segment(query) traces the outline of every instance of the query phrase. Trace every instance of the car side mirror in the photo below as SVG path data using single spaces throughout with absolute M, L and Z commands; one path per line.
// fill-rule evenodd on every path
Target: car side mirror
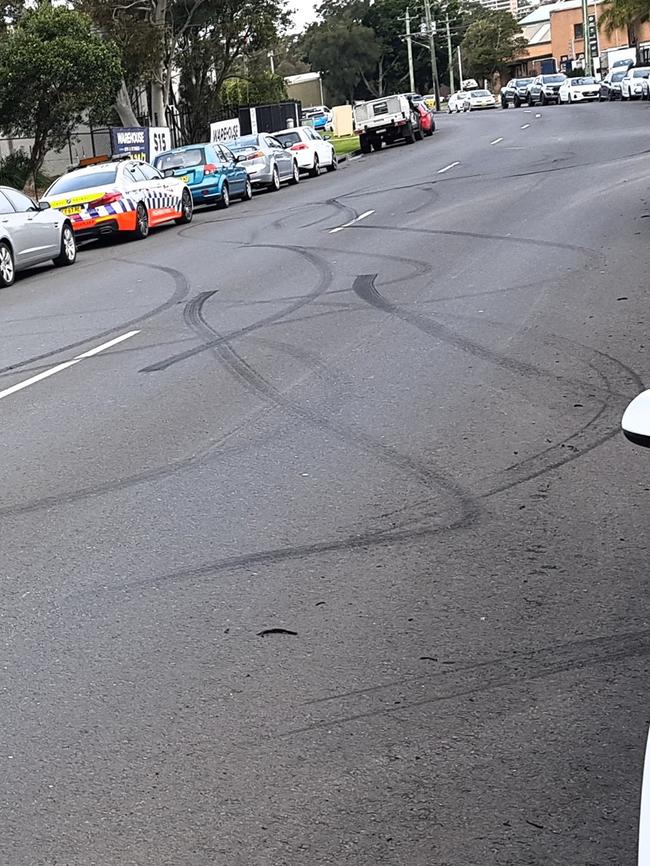
M 170 168 L 169 168 L 162 170 L 163 177 L 167 178 L 175 176 L 174 175 L 174 169 Z
M 47 201 L 39 201 L 37 207 L 38 211 L 45 211 L 51 208 L 51 204 Z
M 650 390 L 646 390 L 634 399 L 628 406 L 622 418 L 622 428 L 625 435 L 632 443 L 642 446 L 650 448 Z

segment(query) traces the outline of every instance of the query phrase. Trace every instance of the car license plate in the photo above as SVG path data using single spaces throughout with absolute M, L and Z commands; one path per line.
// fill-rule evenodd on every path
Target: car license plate
M 69 215 L 78 214 L 81 210 L 81 205 L 66 207 L 61 209 L 62 213 Z

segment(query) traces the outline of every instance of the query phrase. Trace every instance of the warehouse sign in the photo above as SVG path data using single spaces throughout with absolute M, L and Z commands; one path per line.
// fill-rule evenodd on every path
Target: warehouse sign
M 171 148 L 171 135 L 168 128 L 134 127 L 126 127 L 122 128 L 112 127 L 110 131 L 111 137 L 111 150 L 113 156 L 129 157 L 133 159 L 152 162 L 157 155 Z
M 210 124 L 211 137 L 210 137 L 211 143 L 220 143 L 229 141 L 240 137 L 240 124 L 238 118 L 229 120 L 214 122 Z

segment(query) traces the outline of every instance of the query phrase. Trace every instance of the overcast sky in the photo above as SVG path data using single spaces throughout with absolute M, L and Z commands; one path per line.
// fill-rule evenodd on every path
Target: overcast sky
M 295 10 L 293 21 L 292 31 L 301 31 L 306 25 L 315 19 L 314 0 L 288 0 L 287 4 L 291 9 Z

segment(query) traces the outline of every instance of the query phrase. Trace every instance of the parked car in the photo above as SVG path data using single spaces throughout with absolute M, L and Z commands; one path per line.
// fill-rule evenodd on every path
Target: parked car
M 16 272 L 51 260 L 57 267 L 75 264 L 77 251 L 74 233 L 70 219 L 58 210 L 52 209 L 47 202 L 37 203 L 23 193 L 9 186 L 0 186 L 0 287 L 8 287 L 14 283 Z
M 560 104 L 567 104 L 576 102 L 595 101 L 599 99 L 600 87 L 595 78 L 587 76 L 585 77 L 567 78 L 560 87 L 559 92 L 559 100 Z
M 650 74 L 650 68 L 646 67 L 634 67 L 629 69 L 621 80 L 621 98 L 626 101 L 644 98 L 647 94 L 648 90 L 648 77 Z
M 225 146 L 236 156 L 238 162 L 246 168 L 253 186 L 263 186 L 272 191 L 279 190 L 282 182 L 287 181 L 291 184 L 297 184 L 300 179 L 300 170 L 295 153 L 284 148 L 278 139 L 266 133 L 245 136 L 226 142 Z
M 423 100 L 414 104 L 414 106 L 419 115 L 420 124 L 420 128 L 423 135 L 428 137 L 432 136 L 435 130 L 435 126 L 434 111 L 427 106 Z
M 476 90 L 473 90 L 468 93 L 469 101 L 469 110 L 471 111 L 475 110 L 492 109 L 496 107 L 496 100 L 494 96 L 485 89 L 480 89 Z
M 94 237 L 121 232 L 130 232 L 136 240 L 148 237 L 151 227 L 173 221 L 179 224 L 191 222 L 193 214 L 193 200 L 189 187 L 181 178 L 171 177 L 165 178 L 157 169 L 145 162 L 126 160 L 118 162 L 105 162 L 72 171 L 60 177 L 49 187 L 43 199 L 66 215 L 70 220 L 77 237 Z
M 627 72 L 627 70 L 635 65 L 635 59 L 631 58 L 622 58 L 624 59 L 619 59 L 613 62 L 612 69 L 619 69 L 624 68 Z
M 447 105 L 447 110 L 449 114 L 456 112 L 457 113 L 464 112 L 469 110 L 469 95 L 466 91 L 460 90 L 450 96 Z
M 612 70 L 600 81 L 600 86 L 599 101 L 609 101 L 621 99 L 621 82 L 627 70 L 618 68 L 620 69 Z
M 508 108 L 511 103 L 515 108 L 519 108 L 523 102 L 527 102 L 527 89 L 534 79 L 530 78 L 518 78 L 516 79 L 511 79 L 500 92 L 501 104 L 503 108 Z
M 234 154 L 225 147 L 216 143 L 207 143 L 179 148 L 159 154 L 155 159 L 154 166 L 166 177 L 177 177 L 188 186 L 192 193 L 194 204 L 214 204 L 227 209 L 233 197 L 249 201 L 252 197 L 252 186 L 246 168 L 237 162 Z
M 295 154 L 300 170 L 309 172 L 310 176 L 317 177 L 322 167 L 327 168 L 328 171 L 335 171 L 338 167 L 337 156 L 333 145 L 322 138 L 320 134 L 310 127 L 296 127 L 273 133 L 273 137 L 277 139 L 283 147 Z
M 302 120 L 304 124 L 307 120 L 314 129 L 325 129 L 332 124 L 332 114 L 330 109 L 324 105 L 319 106 L 313 106 L 305 108 L 302 112 Z
M 530 106 L 537 104 L 542 105 L 559 102 L 559 88 L 566 79 L 564 74 L 558 73 L 556 74 L 550 74 L 540 75 L 535 78 L 528 87 L 527 96 L 527 100 Z

